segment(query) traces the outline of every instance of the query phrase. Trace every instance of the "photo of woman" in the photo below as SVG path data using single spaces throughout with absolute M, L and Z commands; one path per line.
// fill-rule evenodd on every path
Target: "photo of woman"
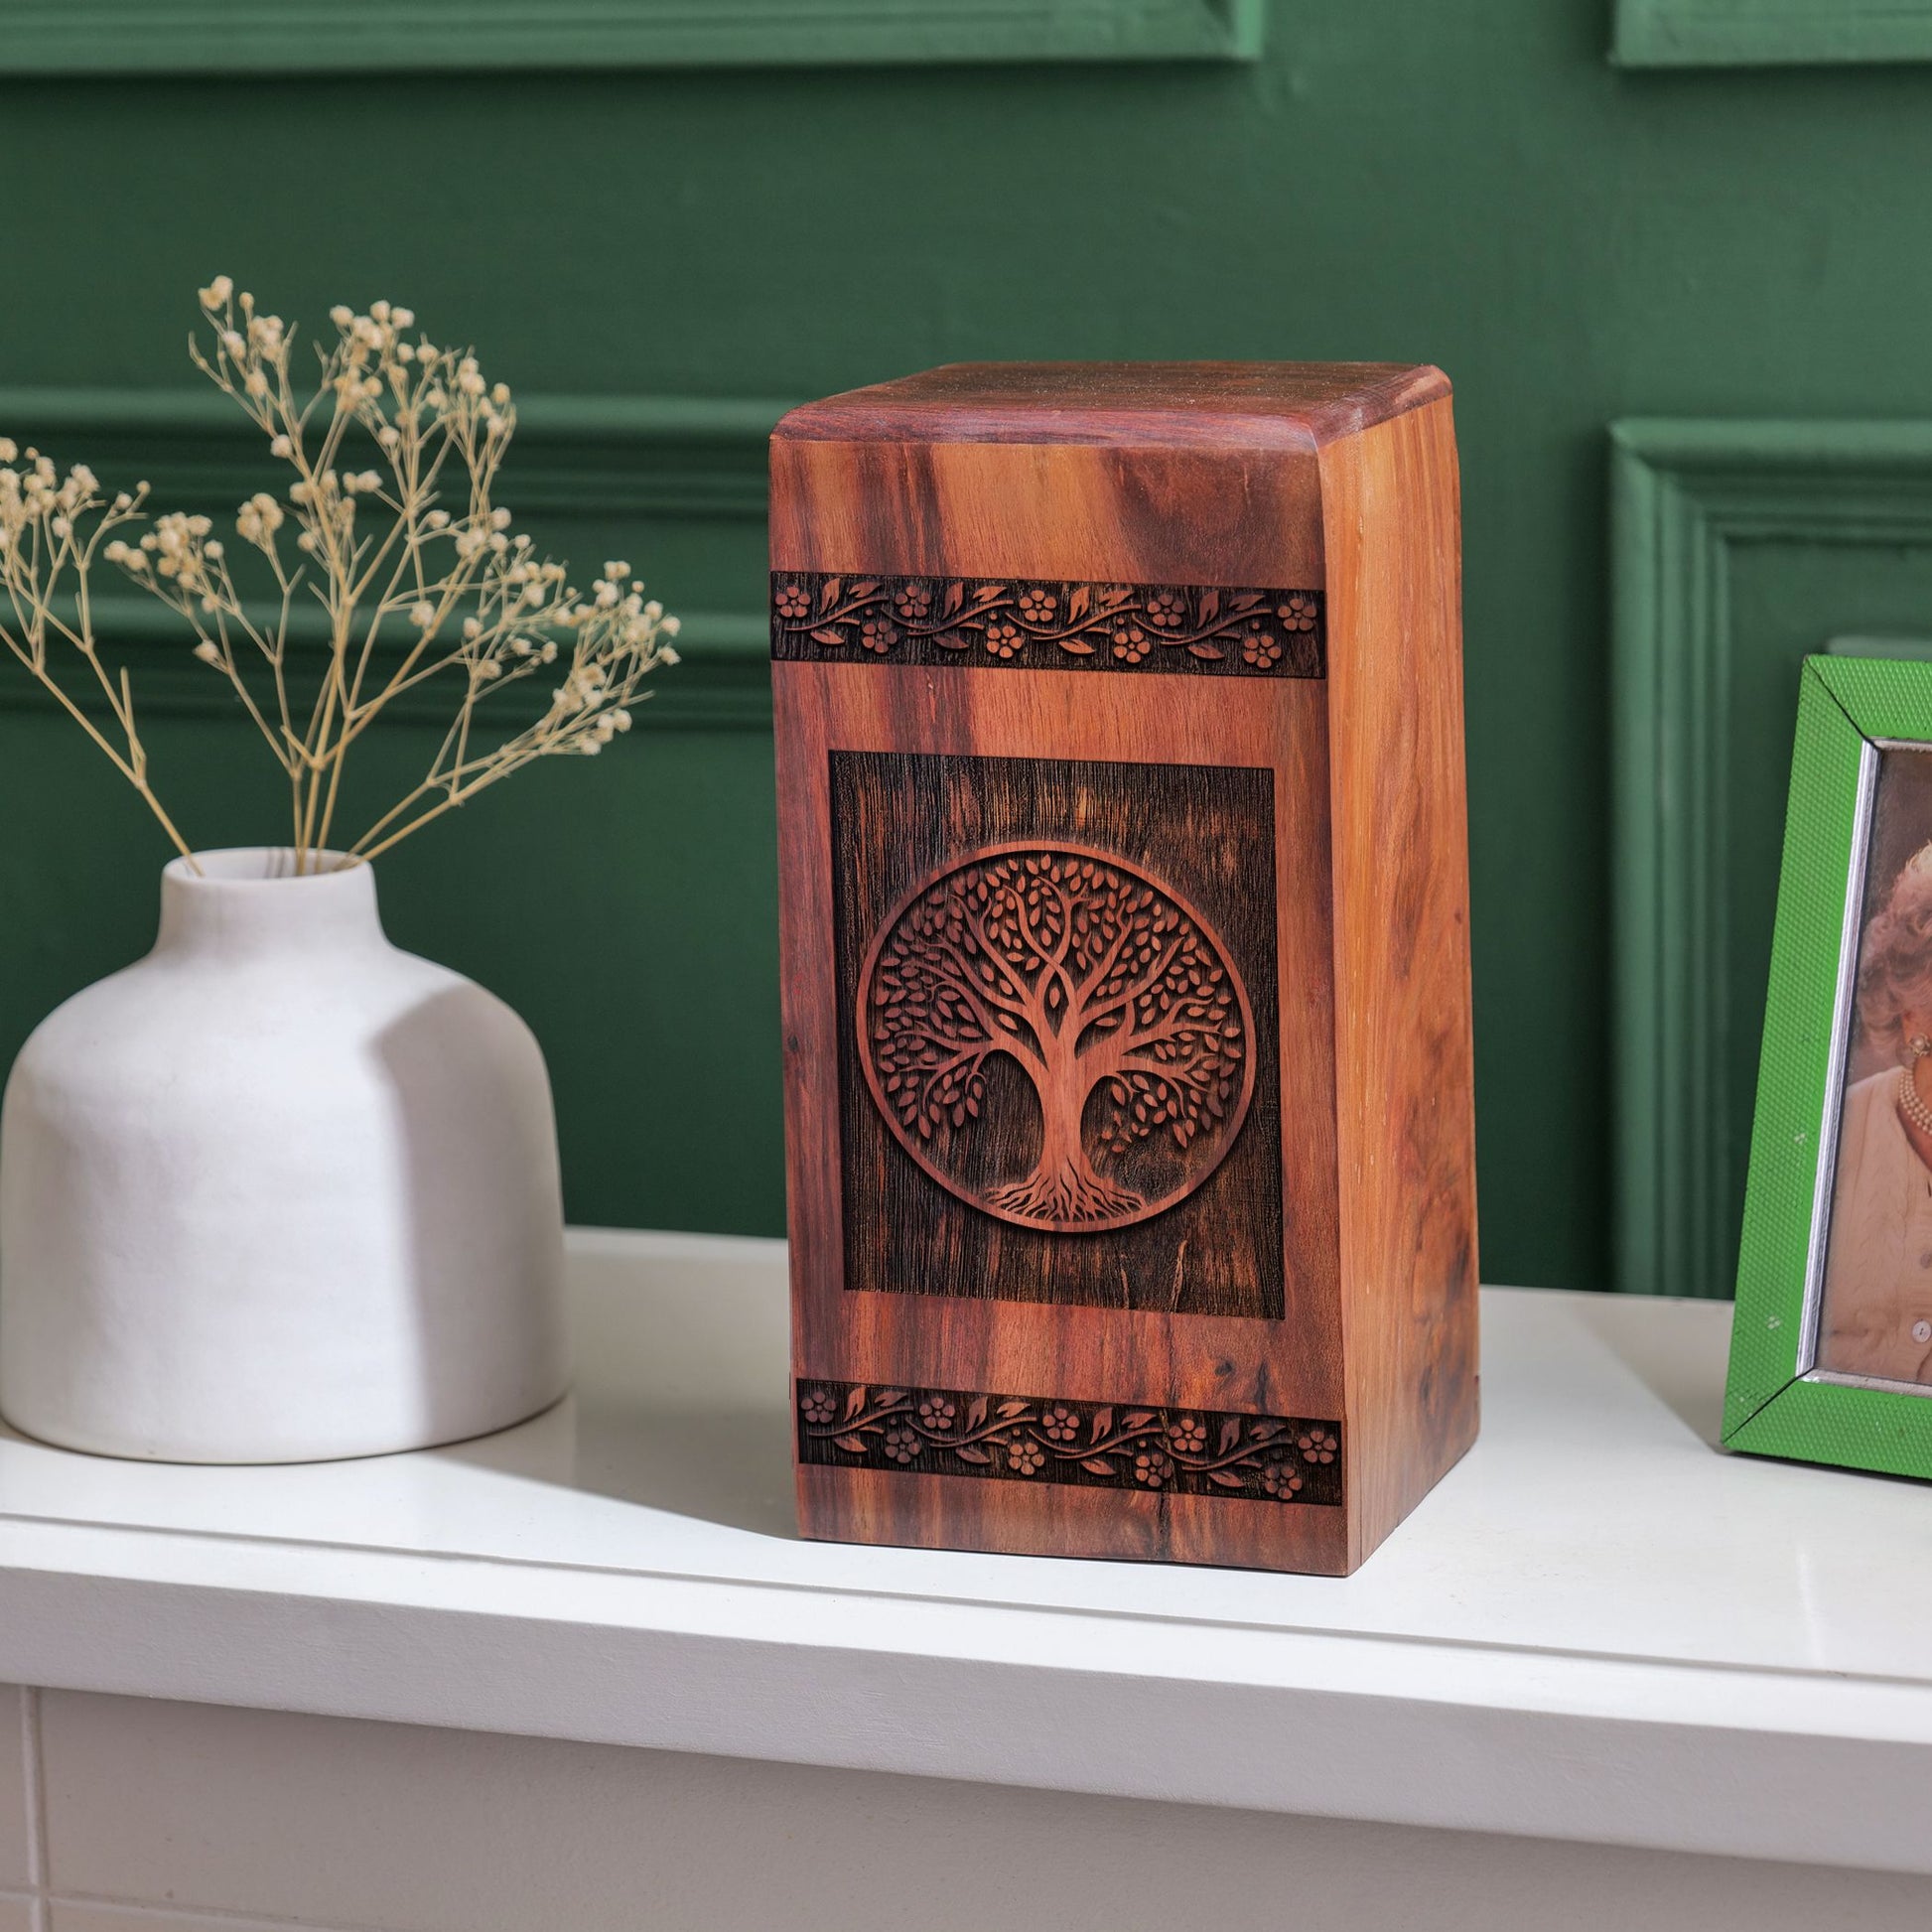
M 1828 1373 L 1932 1387 L 1932 759 L 1919 751 L 1888 751 L 1881 758 L 1855 991 L 1857 1030 L 1841 1114 L 1816 1367 Z

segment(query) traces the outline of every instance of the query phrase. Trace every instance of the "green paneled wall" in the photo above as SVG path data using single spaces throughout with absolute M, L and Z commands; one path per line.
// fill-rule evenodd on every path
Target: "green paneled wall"
M 181 390 L 193 287 L 223 268 L 296 317 L 386 294 L 483 347 L 487 367 L 533 397 L 734 399 L 687 448 L 662 435 L 618 466 L 670 481 L 597 501 L 538 491 L 530 518 L 593 563 L 611 542 L 644 565 L 667 604 L 697 612 L 691 684 L 611 758 L 519 778 L 381 868 L 391 930 L 501 990 L 539 1029 L 559 1086 L 571 1211 L 580 1219 L 776 1231 L 781 1218 L 769 748 L 745 621 L 760 601 L 757 515 L 729 481 L 756 443 L 718 431 L 764 406 L 965 356 L 1346 356 L 1436 359 L 1455 378 L 1463 456 L 1483 1258 L 1489 1279 L 1599 1287 L 1612 1273 L 1610 797 L 1606 425 L 1620 416 L 1930 415 L 1932 71 L 1902 68 L 1645 74 L 1611 68 L 1603 0 L 1273 0 L 1262 60 L 209 78 L 22 78 L 0 81 L 0 388 Z M 138 951 L 149 935 L 160 840 L 60 721 L 29 705 L 0 710 L 0 1061 L 55 999 Z M 249 746 L 187 690 L 152 733 L 157 763 L 194 835 L 211 842 L 273 835 L 271 791 L 221 774 Z M 1864 617 L 1766 575 L 1751 597 L 1828 634 Z M 1749 718 L 1784 758 L 1790 728 L 1773 702 Z M 379 756 L 406 758 L 422 727 L 402 725 Z

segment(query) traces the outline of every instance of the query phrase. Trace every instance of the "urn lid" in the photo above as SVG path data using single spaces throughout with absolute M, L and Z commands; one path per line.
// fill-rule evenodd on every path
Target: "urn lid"
M 1449 379 L 1434 365 L 1373 362 L 1060 362 L 957 363 L 840 394 L 792 410 L 773 431 L 784 441 L 1130 444 L 1145 447 L 1312 449 L 1450 394 Z

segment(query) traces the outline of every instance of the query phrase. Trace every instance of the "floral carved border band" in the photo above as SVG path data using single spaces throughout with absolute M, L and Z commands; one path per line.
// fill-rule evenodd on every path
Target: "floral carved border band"
M 1340 1428 L 1336 1422 L 1196 1410 L 1170 1409 L 801 1379 L 795 1388 L 799 1460 L 807 1464 L 911 1473 L 956 1475 L 1334 1506 L 1342 1502 Z
M 921 577 L 879 577 L 775 571 L 771 578 L 771 651 L 774 659 L 886 661 L 1322 678 L 1326 674 L 1322 601 L 1317 591 L 1146 586 Z

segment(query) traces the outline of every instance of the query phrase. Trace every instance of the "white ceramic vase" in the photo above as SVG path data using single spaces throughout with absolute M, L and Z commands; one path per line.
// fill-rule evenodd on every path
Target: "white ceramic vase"
M 512 1424 L 552 1404 L 566 1386 L 560 1191 L 550 1086 L 536 1039 L 508 1007 L 462 976 L 391 946 L 381 930 L 369 866 L 295 876 L 290 852 L 246 849 L 200 854 L 201 877 L 180 859 L 164 869 L 159 939 L 146 958 L 71 998 L 41 1025 L 18 1055 L 0 1111 L 0 1411 L 19 1430 L 57 1445 L 121 1456 L 203 1462 L 298 1461 L 380 1453 L 466 1439 Z

